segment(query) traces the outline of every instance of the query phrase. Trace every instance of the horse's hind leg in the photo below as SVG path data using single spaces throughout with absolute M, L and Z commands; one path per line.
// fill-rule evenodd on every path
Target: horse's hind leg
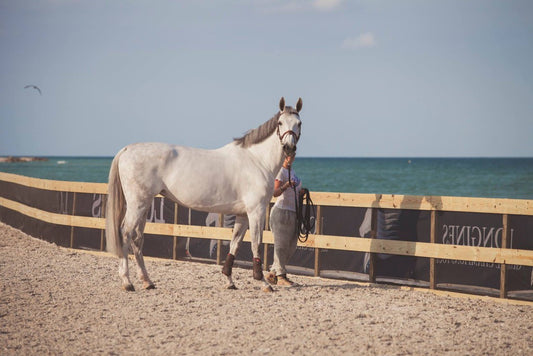
M 120 258 L 119 265 L 119 275 L 122 280 L 122 288 L 127 291 L 133 291 L 135 290 L 129 278 L 128 255 L 129 251 L 130 239 L 127 234 L 123 233 L 123 244 L 122 248 L 123 252 L 123 257 Z
M 139 208 L 134 204 L 130 204 L 127 209 L 121 229 L 123 241 L 123 256 L 120 261 L 119 268 L 119 274 L 122 280 L 122 287 L 128 291 L 133 291 L 135 290 L 129 278 L 128 256 L 130 244 L 133 240 L 133 251 L 137 260 L 138 265 L 141 271 L 143 281 L 147 281 L 151 284 L 145 268 L 141 250 L 143 242 L 143 231 L 146 221 L 146 217 L 147 207 L 143 208 Z
M 148 289 L 154 289 L 155 286 L 149 277 L 145 265 L 142 250 L 144 242 L 144 233 L 143 233 L 146 220 L 144 218 L 141 223 L 137 227 L 135 230 L 135 236 L 133 239 L 132 249 L 138 266 L 139 273 L 139 277 L 143 283 L 143 288 Z

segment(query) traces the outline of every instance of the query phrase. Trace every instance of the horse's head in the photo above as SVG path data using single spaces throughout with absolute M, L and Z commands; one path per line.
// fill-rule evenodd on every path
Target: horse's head
M 301 121 L 299 115 L 299 113 L 302 108 L 302 99 L 299 98 L 296 105 L 296 109 L 289 106 L 285 106 L 285 99 L 282 97 L 279 104 L 280 110 L 280 114 L 278 120 L 278 126 L 277 131 L 280 142 L 286 155 L 293 154 L 296 150 L 296 146 L 301 134 Z

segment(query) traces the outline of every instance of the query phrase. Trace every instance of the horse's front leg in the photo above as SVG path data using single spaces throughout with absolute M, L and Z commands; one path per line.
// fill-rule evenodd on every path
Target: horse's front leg
M 232 239 L 230 245 L 230 250 L 226 258 L 224 265 L 222 269 L 222 273 L 227 277 L 228 281 L 228 289 L 236 289 L 235 285 L 232 278 L 232 269 L 234 262 L 235 257 L 237 253 L 241 243 L 248 228 L 248 220 L 246 216 L 237 216 L 234 225 Z
M 251 240 L 251 247 L 253 255 L 253 275 L 254 279 L 259 280 L 263 282 L 263 291 L 268 292 L 272 292 L 273 290 L 269 283 L 265 279 L 263 274 L 262 265 L 260 257 L 259 248 L 262 241 L 262 237 L 264 226 L 265 209 L 258 209 L 253 213 L 248 215 L 250 228 Z

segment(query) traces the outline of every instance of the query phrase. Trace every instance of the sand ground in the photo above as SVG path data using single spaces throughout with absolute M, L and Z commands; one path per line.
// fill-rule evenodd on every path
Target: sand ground
M 273 293 L 261 292 L 261 284 L 252 279 L 251 270 L 235 268 L 234 275 L 238 290 L 226 290 L 220 266 L 183 261 L 148 259 L 147 266 L 157 290 L 140 290 L 141 284 L 135 279 L 136 292 L 121 291 L 117 272 L 118 260 L 105 254 L 94 254 L 63 248 L 31 237 L 0 222 L 0 355 L 66 354 L 71 355 L 103 354 L 107 355 L 176 354 L 220 355 L 247 354 L 310 355 L 314 354 L 401 355 L 451 354 L 456 355 L 533 355 L 533 304 L 513 304 L 489 298 L 461 298 L 382 285 L 361 284 L 343 281 L 299 276 L 292 276 L 298 287 L 279 288 Z

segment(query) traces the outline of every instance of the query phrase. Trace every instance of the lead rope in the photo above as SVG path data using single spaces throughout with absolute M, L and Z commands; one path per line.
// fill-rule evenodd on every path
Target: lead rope
M 304 243 L 308 240 L 308 236 L 312 231 L 314 227 L 314 220 L 312 217 L 311 210 L 316 217 L 316 209 L 311 199 L 309 190 L 305 188 L 302 188 L 302 194 L 298 196 L 295 185 L 291 188 L 293 188 L 295 199 L 296 215 L 297 219 L 296 224 L 296 233 L 300 242 Z M 291 169 L 289 166 L 289 184 L 291 181 Z

